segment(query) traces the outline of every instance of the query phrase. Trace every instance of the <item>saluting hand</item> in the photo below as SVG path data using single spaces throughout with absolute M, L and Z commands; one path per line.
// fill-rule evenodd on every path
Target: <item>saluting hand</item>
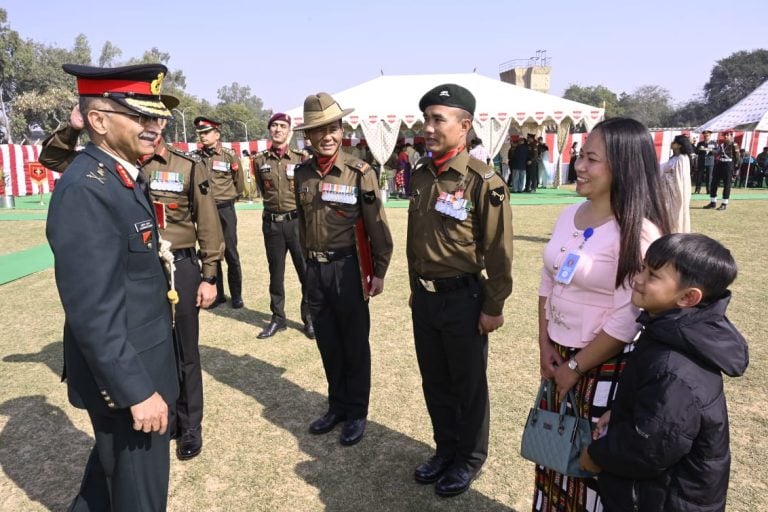
M 72 110 L 70 115 L 69 124 L 72 129 L 80 131 L 84 129 L 84 121 L 78 104 L 76 104 Z
M 131 406 L 130 409 L 133 419 L 133 429 L 147 433 L 154 432 L 165 433 L 168 425 L 168 406 L 159 393 L 154 392 L 151 396 L 142 402 Z

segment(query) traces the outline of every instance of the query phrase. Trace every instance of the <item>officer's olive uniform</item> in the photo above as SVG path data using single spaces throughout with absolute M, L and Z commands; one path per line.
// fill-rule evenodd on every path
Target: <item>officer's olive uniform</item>
M 203 277 L 208 278 L 216 276 L 216 265 L 221 260 L 224 250 L 224 241 L 206 169 L 197 156 L 187 154 L 161 141 L 152 157 L 143 164 L 142 171 L 149 181 L 150 194 L 157 207 L 163 210 L 165 218 L 165 226 L 161 231 L 161 236 L 171 242 L 175 268 L 175 285 L 180 298 L 175 311 L 175 330 L 179 346 L 182 372 L 182 383 L 180 395 L 176 405 L 177 423 L 170 422 L 172 430 L 183 431 L 201 426 L 203 410 L 203 393 L 199 346 L 199 310 L 196 305 L 198 289 L 201 281 L 201 262 Z M 197 243 L 200 248 L 199 260 L 196 250 Z
M 201 148 L 196 151 L 207 168 L 212 186 L 213 196 L 215 200 L 224 237 L 225 247 L 224 255 L 227 265 L 227 279 L 232 300 L 242 298 L 242 274 L 237 244 L 237 218 L 234 205 L 244 190 L 244 178 L 237 155 L 231 149 L 223 147 L 220 143 L 212 148 Z M 223 272 L 219 261 L 217 276 L 218 274 L 217 289 L 219 298 L 224 298 L 223 279 Z
M 710 198 L 716 198 L 719 182 L 723 181 L 723 199 L 729 199 L 732 185 L 735 163 L 738 158 L 738 148 L 733 141 L 728 143 L 722 143 L 718 145 L 714 174 L 710 186 Z
M 369 338 L 370 322 L 368 304 L 364 298 L 360 270 L 355 245 L 355 224 L 361 216 L 371 242 L 374 276 L 384 279 L 393 250 L 392 240 L 379 194 L 375 172 L 364 162 L 339 150 L 335 163 L 324 176 L 318 171 L 315 159 L 308 160 L 296 169 L 296 189 L 302 247 L 307 258 L 307 285 L 309 306 L 328 383 L 329 411 L 351 419 L 366 418 L 368 411 L 370 384 L 370 351 Z
M 477 470 L 487 457 L 489 426 L 489 402 L 486 375 L 488 336 L 477 334 L 480 312 L 495 316 L 502 314 L 504 302 L 512 291 L 512 218 L 505 184 L 491 167 L 462 151 L 445 165 L 446 169 L 438 174 L 430 158 L 419 160 L 411 176 L 408 222 L 407 255 L 412 294 L 412 316 L 416 349 L 426 403 L 433 425 L 437 454 Z M 482 269 L 487 273 L 487 280 L 481 276 Z
M 305 287 L 306 264 L 301 250 L 298 215 L 296 204 L 295 178 L 296 166 L 307 157 L 307 153 L 289 148 L 281 155 L 270 149 L 261 152 L 254 156 L 252 165 L 257 185 L 262 196 L 264 208 L 262 228 L 270 276 L 269 292 L 272 320 L 282 324 L 286 322 L 284 281 L 286 252 L 289 252 L 302 287 L 301 318 L 306 325 L 310 320 L 309 310 Z

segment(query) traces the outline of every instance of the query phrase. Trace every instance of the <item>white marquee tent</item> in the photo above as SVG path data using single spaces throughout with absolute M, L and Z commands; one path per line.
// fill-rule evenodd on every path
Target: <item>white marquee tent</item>
M 719 132 L 728 129 L 751 131 L 768 131 L 768 81 L 766 81 L 746 97 L 729 109 L 705 123 L 697 130 L 700 132 L 704 130 L 709 130 L 715 132 Z
M 355 108 L 354 112 L 343 119 L 353 129 L 360 127 L 373 155 L 381 164 L 389 158 L 396 145 L 401 123 L 410 128 L 424 120 L 417 104 L 425 92 L 438 85 L 445 83 L 454 83 L 464 86 L 473 93 L 477 101 L 474 124 L 474 129 L 492 155 L 496 155 L 506 140 L 511 126 L 517 126 L 523 132 L 541 133 L 546 125 L 556 125 L 558 129 L 558 154 L 562 152 L 569 126 L 583 121 L 589 130 L 604 117 L 603 109 L 520 87 L 474 73 L 460 74 L 405 75 L 383 75 L 341 92 L 331 93 L 342 108 Z M 286 112 L 292 117 L 295 125 L 303 123 L 303 107 L 299 106 Z

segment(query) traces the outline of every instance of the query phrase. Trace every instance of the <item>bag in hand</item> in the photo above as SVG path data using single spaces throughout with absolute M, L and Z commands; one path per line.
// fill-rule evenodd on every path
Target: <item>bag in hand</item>
M 570 477 L 590 477 L 596 474 L 579 469 L 579 457 L 582 449 L 591 443 L 591 425 L 589 420 L 576 416 L 575 402 L 573 394 L 570 390 L 566 398 L 561 403 L 559 413 L 541 408 L 541 402 L 546 393 L 548 406 L 552 407 L 552 390 L 554 383 L 550 380 L 543 380 L 540 387 L 533 407 L 530 411 L 524 429 L 521 446 L 521 455 L 526 459 Z

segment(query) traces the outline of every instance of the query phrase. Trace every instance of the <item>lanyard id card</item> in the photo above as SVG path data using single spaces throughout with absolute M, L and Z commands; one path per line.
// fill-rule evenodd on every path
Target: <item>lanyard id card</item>
M 555 276 L 555 281 L 561 284 L 567 285 L 570 284 L 574 276 L 576 268 L 581 257 L 580 254 L 571 252 L 567 254 L 563 264 Z

